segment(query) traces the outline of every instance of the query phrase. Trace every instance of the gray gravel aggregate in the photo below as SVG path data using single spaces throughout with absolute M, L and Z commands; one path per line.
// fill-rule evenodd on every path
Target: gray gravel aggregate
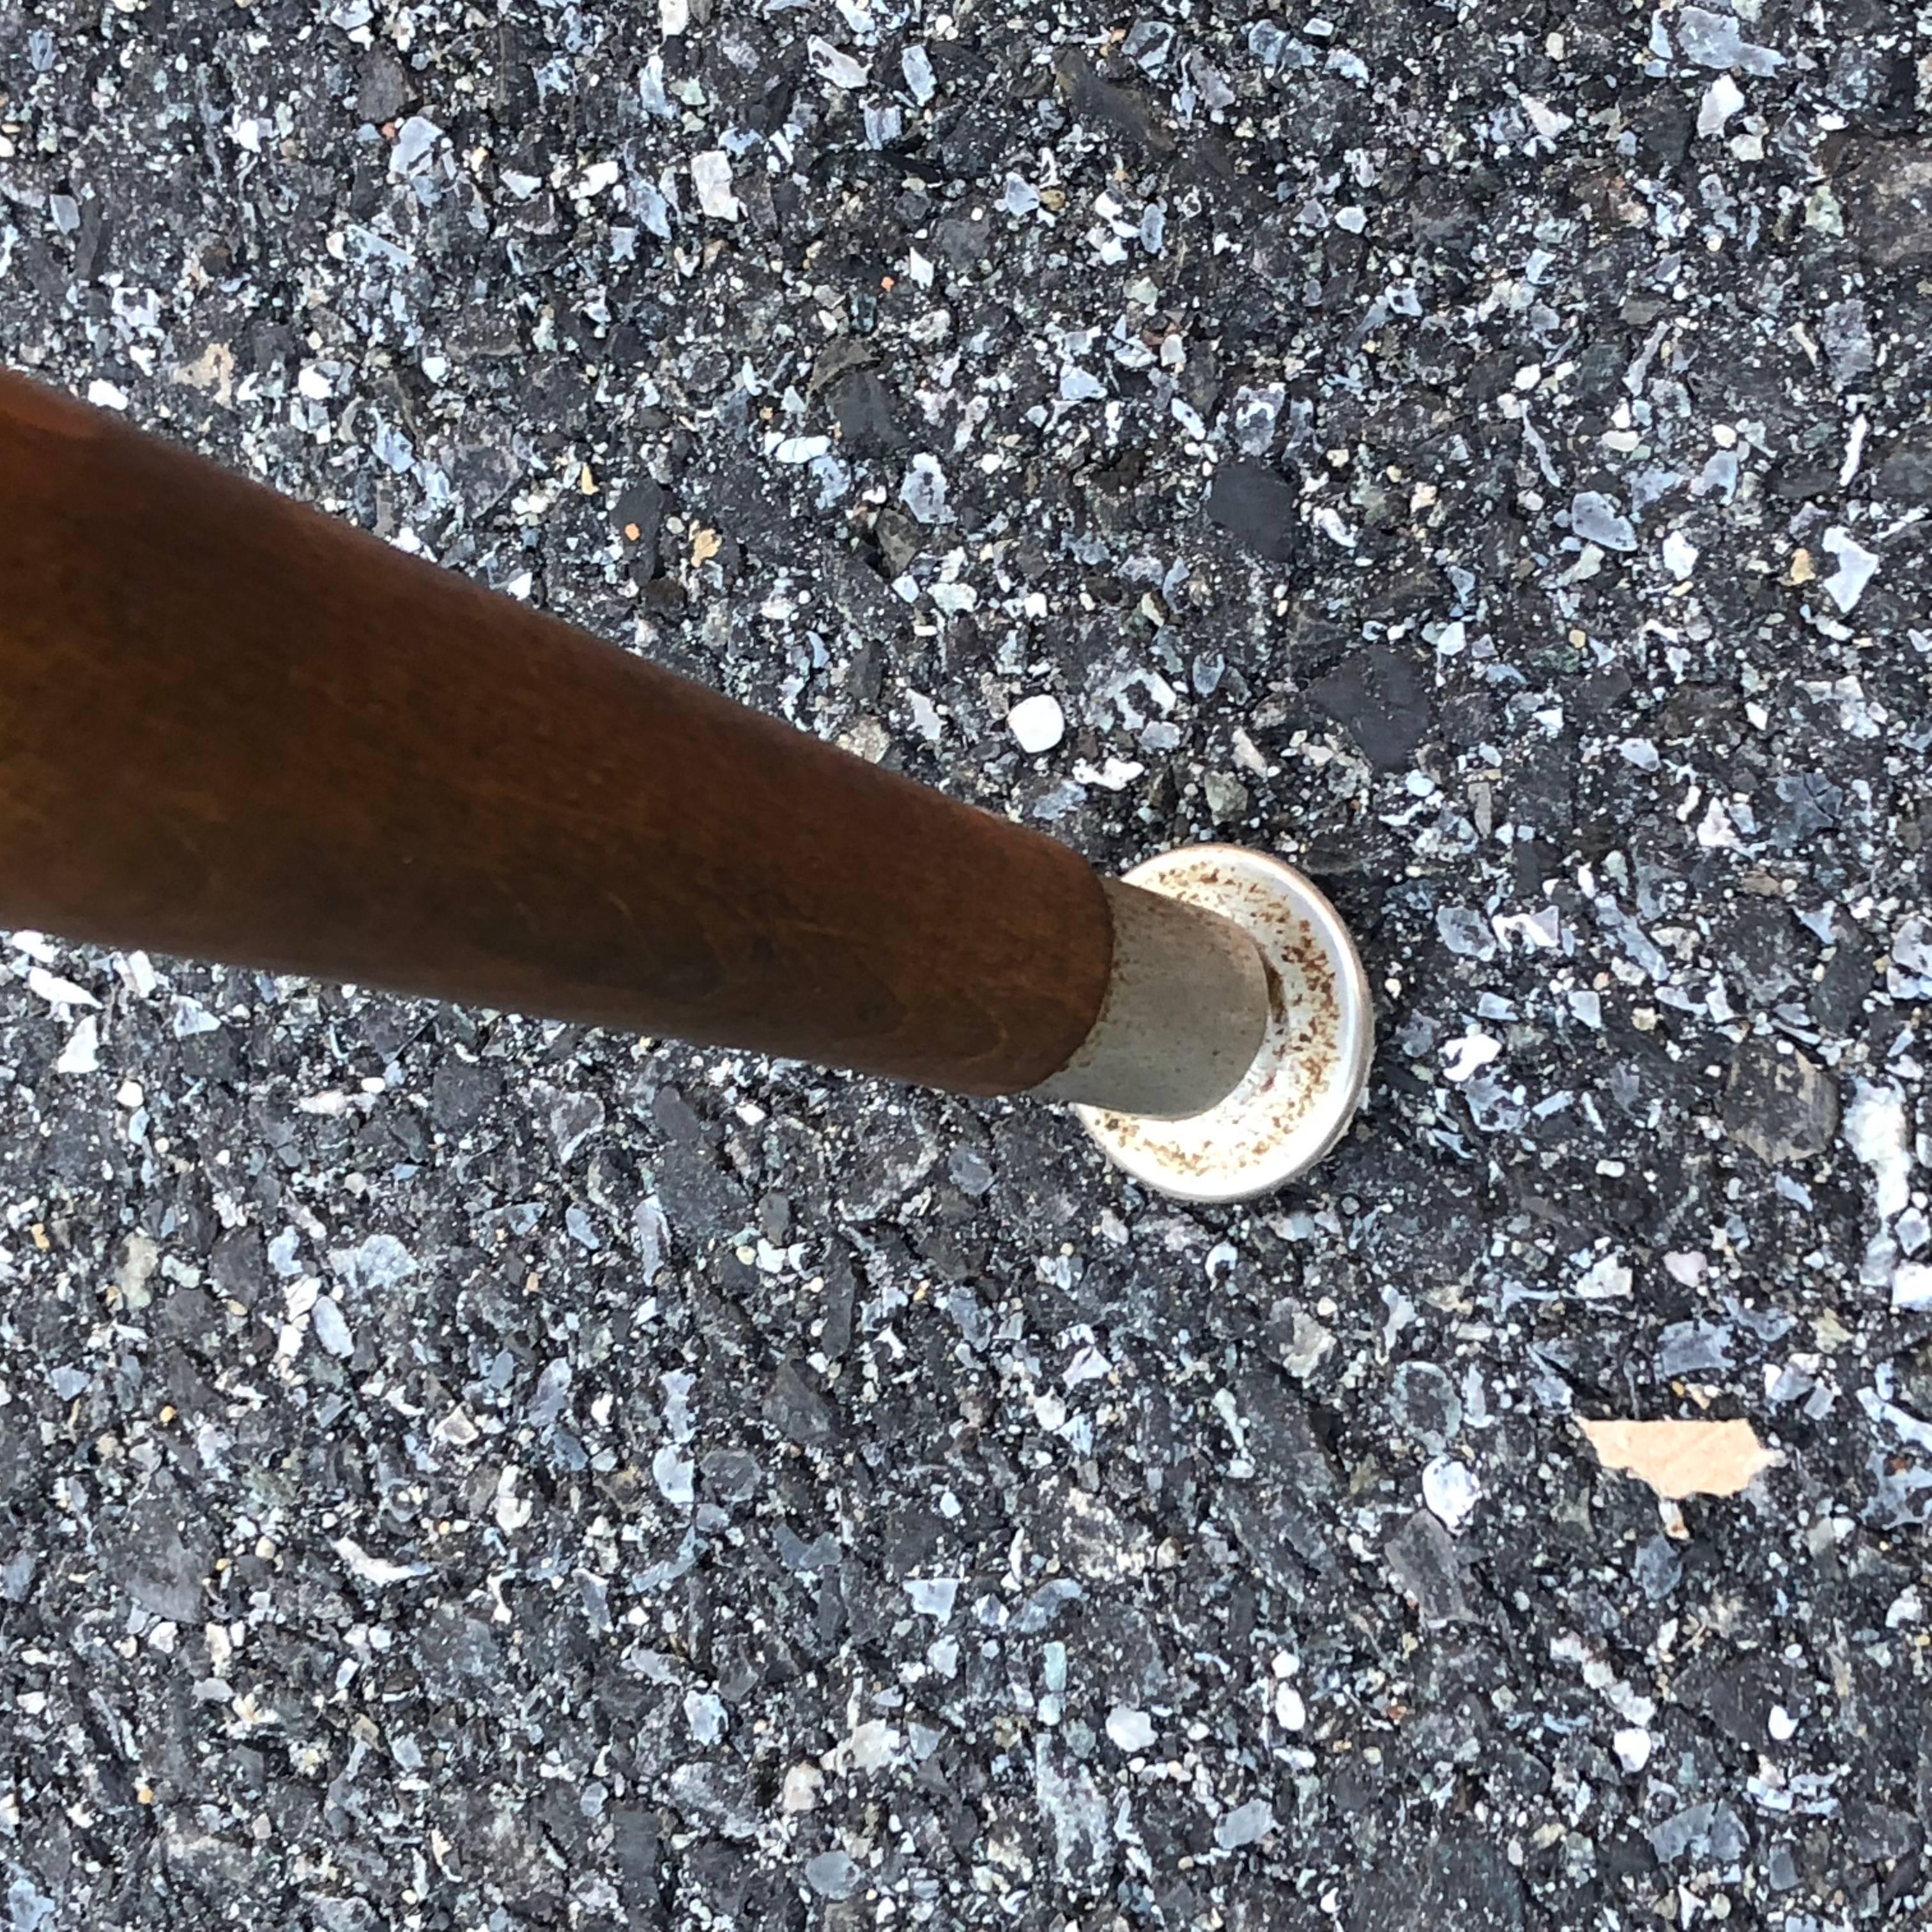
M 1178 0 L 1164 11 L 664 0 L 655 6 L 0 0 L 0 348 L 8 362 L 952 794 L 1046 827 L 1108 868 L 1208 836 L 1279 851 L 1322 883 L 1364 946 L 1384 1040 L 1362 1121 L 1307 1184 L 1242 1210 L 1179 1208 L 1113 1177 L 1063 1114 L 894 1091 L 833 1072 L 13 934 L 0 958 L 0 1875 L 13 1927 L 1152 1928 L 1364 1932 L 1829 1931 L 1932 1917 L 1930 1087 L 1932 15 L 1897 0 L 1664 5 Z M 1744 1418 L 1782 1460 L 1741 1496 L 1667 1503 L 1597 1464 L 1575 1417 Z M 1064 728 L 1032 754 L 1006 719 L 1044 697 Z

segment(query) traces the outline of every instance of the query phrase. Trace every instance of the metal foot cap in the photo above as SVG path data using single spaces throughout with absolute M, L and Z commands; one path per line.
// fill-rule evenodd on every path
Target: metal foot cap
M 1082 1106 L 1073 1110 L 1110 1160 L 1135 1179 L 1168 1196 L 1202 1202 L 1232 1202 L 1262 1196 L 1311 1168 L 1330 1150 L 1350 1124 L 1365 1087 L 1373 1051 L 1373 1012 L 1368 982 L 1350 934 L 1328 898 L 1295 868 L 1265 854 L 1223 844 L 1180 848 L 1151 858 L 1124 874 L 1126 882 L 1222 915 L 1245 928 L 1261 951 L 1269 972 L 1272 1011 L 1259 1052 L 1240 1084 L 1214 1108 L 1180 1120 L 1160 1120 Z

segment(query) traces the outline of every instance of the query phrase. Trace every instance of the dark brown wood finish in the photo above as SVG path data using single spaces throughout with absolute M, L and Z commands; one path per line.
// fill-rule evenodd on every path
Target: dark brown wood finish
M 982 1094 L 1028 1089 L 1058 1070 L 1085 1037 L 1106 988 L 1112 936 L 1102 889 L 1084 862 L 1053 841 L 905 780 L 17 376 L 0 373 L 0 923 L 760 1051 Z

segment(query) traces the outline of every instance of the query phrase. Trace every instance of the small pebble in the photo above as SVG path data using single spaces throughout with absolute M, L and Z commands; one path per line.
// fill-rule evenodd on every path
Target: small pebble
M 1006 724 L 1022 751 L 1036 755 L 1049 751 L 1061 742 L 1065 728 L 1064 715 L 1058 701 L 1052 694 L 1041 694 L 1024 699 L 1007 713 Z

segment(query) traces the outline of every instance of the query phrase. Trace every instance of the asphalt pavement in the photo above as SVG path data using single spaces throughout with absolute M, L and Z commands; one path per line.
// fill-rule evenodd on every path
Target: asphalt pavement
M 1204 1932 L 1811 1932 L 1932 1922 L 1932 14 L 1880 0 L 1664 5 L 1179 0 L 1164 13 L 662 0 L 655 7 L 0 1 L 0 357 L 418 551 L 1120 868 L 1184 841 L 1253 844 L 1303 866 L 1350 920 L 1376 986 L 1382 1046 L 1360 1124 L 1309 1181 L 1245 1209 L 1183 1208 L 1114 1177 L 1064 1112 L 900 1092 L 835 1072 L 13 934 L 0 962 L 0 1881 L 14 1928 L 1202 1928 Z M 1600 1461 L 1579 1420 L 1743 1420 L 1772 1460 L 1740 1494 L 1667 1498 Z

